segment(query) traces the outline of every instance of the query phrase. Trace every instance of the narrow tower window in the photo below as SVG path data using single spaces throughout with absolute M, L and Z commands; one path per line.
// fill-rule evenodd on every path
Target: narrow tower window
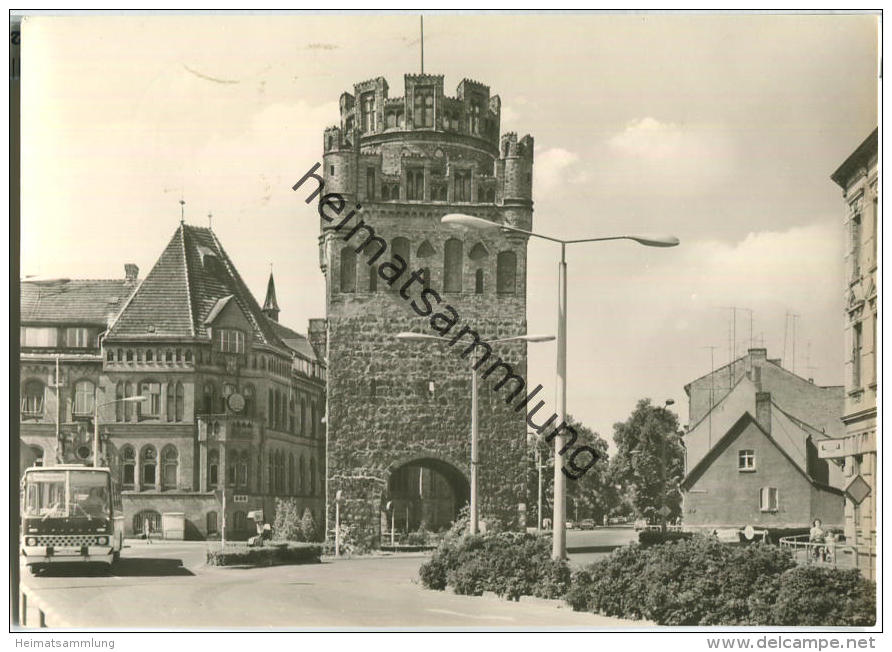
M 445 242 L 444 267 L 444 290 L 447 292 L 462 292 L 462 270 L 463 248 L 461 240 L 455 238 L 451 238 Z

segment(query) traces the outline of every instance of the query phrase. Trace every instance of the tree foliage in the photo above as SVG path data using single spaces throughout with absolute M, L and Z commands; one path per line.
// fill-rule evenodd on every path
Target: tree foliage
M 673 520 L 681 516 L 681 496 L 680 485 L 684 471 L 684 451 L 678 435 L 679 426 L 677 416 L 666 408 L 652 405 L 649 399 L 641 399 L 627 421 L 614 424 L 614 439 L 617 449 L 610 468 L 610 480 L 630 495 L 637 516 L 644 518 L 653 523 L 661 522 L 662 518 L 659 512 L 664 505 L 670 509 L 667 520 Z

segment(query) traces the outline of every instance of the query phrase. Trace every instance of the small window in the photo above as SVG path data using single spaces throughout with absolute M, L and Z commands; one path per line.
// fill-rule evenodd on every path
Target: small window
M 738 451 L 738 471 L 753 471 L 756 469 L 755 462 L 755 450 L 746 449 Z
M 764 512 L 777 512 L 779 508 L 779 504 L 778 489 L 774 487 L 763 487 L 760 491 L 760 509 Z
M 366 170 L 366 198 L 372 201 L 375 197 L 376 181 L 375 179 L 376 175 L 376 171 L 374 167 L 367 167 Z
M 447 201 L 447 185 L 441 181 L 437 183 L 433 183 L 431 187 L 431 201 Z
M 167 489 L 172 489 L 176 488 L 177 484 L 178 456 L 177 450 L 174 446 L 170 445 L 164 448 L 162 455 L 162 488 Z
M 215 449 L 208 452 L 208 471 L 207 475 L 208 479 L 208 485 L 211 487 L 217 487 L 219 480 L 219 452 Z
M 377 265 L 369 265 L 368 291 L 372 293 L 377 292 L 378 267 Z
M 444 263 L 444 292 L 462 292 L 462 281 L 463 245 L 462 241 L 451 237 L 445 244 Z
M 154 352 L 151 348 L 146 351 L 145 358 L 146 362 L 153 362 L 154 360 Z
M 206 517 L 207 523 L 206 529 L 207 531 L 207 535 L 210 535 L 218 533 L 218 517 L 217 512 L 208 512 Z
M 475 273 L 475 294 L 484 294 L 484 269 L 477 269 Z
M 141 457 L 142 472 L 141 477 L 143 488 L 154 486 L 156 483 L 157 459 L 157 453 L 154 447 L 148 446 L 143 449 Z

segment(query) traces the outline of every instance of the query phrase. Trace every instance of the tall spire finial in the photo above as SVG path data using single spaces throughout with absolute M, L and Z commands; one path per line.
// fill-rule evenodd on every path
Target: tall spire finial
M 181 224 L 185 223 L 184 222 L 184 212 L 185 200 L 181 197 L 180 201 L 179 202 L 181 206 Z
M 212 230 L 212 221 L 213 217 L 212 212 L 209 211 L 208 216 L 208 226 L 209 230 Z
M 423 14 L 420 17 L 420 45 L 421 53 L 420 51 L 421 59 L 421 74 L 424 74 L 424 42 L 423 19 Z

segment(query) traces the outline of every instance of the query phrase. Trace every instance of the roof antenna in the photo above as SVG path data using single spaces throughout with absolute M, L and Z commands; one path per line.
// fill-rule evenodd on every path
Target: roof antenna
M 212 230 L 212 221 L 213 217 L 211 212 L 209 212 L 208 215 L 208 226 L 209 230 Z
M 423 20 L 423 14 L 420 17 L 420 34 L 421 38 L 420 42 L 421 50 L 420 54 L 421 56 L 421 74 L 424 75 L 424 43 Z
M 182 196 L 179 202 L 181 205 L 181 225 L 184 224 L 184 210 L 185 202 Z

